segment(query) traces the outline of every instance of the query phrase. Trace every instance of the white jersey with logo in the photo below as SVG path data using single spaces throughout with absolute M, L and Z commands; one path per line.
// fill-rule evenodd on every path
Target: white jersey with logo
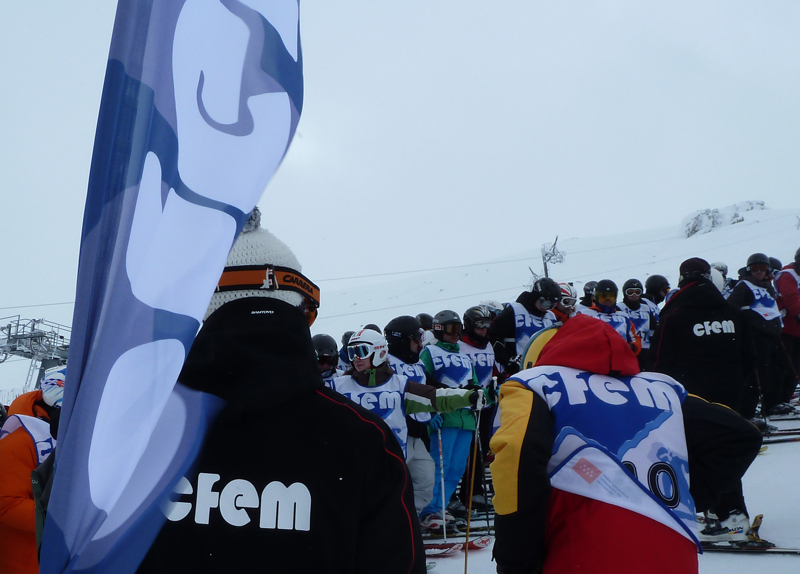
M 382 418 L 394 433 L 405 455 L 407 451 L 408 430 L 406 421 L 405 398 L 408 380 L 405 376 L 396 374 L 382 384 L 371 387 L 366 387 L 359 384 L 353 377 L 348 375 L 335 378 L 331 384 L 331 389 L 339 393 Z
M 426 371 L 423 363 L 419 361 L 413 364 L 407 363 L 396 357 L 390 354 L 388 360 L 389 364 L 397 375 L 403 375 L 407 377 L 410 382 L 415 382 L 421 384 L 426 384 Z M 421 423 L 427 423 L 432 418 L 432 413 L 426 412 L 411 414 L 409 416 Z
M 581 309 L 580 313 L 603 321 L 607 323 L 624 338 L 627 342 L 632 343 L 633 339 L 631 331 L 631 325 L 632 321 L 626 312 L 618 308 L 612 313 L 607 313 L 591 308 Z
M 484 349 L 480 349 L 469 344 L 463 341 L 459 341 L 458 345 L 461 352 L 468 355 L 472 362 L 479 384 L 484 388 L 488 388 L 491 384 L 495 362 L 495 357 L 493 347 L 488 342 Z
M 653 303 L 646 299 L 642 299 L 638 309 L 633 309 L 622 302 L 618 303 L 619 308 L 627 314 L 633 323 L 637 333 L 641 338 L 642 344 L 642 348 L 646 349 L 650 347 L 650 338 L 655 331 L 651 328 L 657 323 L 659 317 L 658 312 L 658 307 Z
M 741 308 L 744 310 L 751 310 L 757 313 L 767 321 L 779 319 L 783 325 L 781 314 L 776 301 L 767 289 L 757 286 L 746 280 L 741 281 L 748 286 L 754 295 L 754 299 L 749 306 Z
M 341 370 L 337 368 L 338 369 L 332 369 L 328 375 L 322 375 L 323 381 L 326 387 L 332 388 L 331 384 L 334 379 L 343 375 L 345 371 Z
M 533 335 L 557 322 L 556 316 L 550 311 L 546 311 L 542 317 L 538 317 L 532 314 L 520 303 L 516 302 L 509 303 L 514 312 L 515 330 L 516 351 L 518 355 L 522 355 L 527 347 L 528 343 Z
M 464 353 L 448 351 L 436 345 L 429 345 L 422 351 L 430 354 L 434 370 L 433 376 L 438 382 L 447 387 L 452 388 L 462 388 L 473 382 L 473 370 L 472 361 L 469 356 Z

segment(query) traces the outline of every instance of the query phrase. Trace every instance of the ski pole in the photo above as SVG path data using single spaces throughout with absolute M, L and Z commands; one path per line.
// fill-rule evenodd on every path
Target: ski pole
M 484 508 L 486 516 L 488 535 L 492 536 L 492 528 L 489 515 L 488 504 L 488 489 L 485 476 L 485 467 L 483 470 L 484 474 L 482 482 L 481 480 L 482 493 L 484 501 Z M 479 456 L 482 466 L 483 466 L 485 459 L 480 438 L 480 432 L 478 427 L 476 433 L 476 441 L 478 441 Z
M 478 446 L 478 429 L 480 422 L 481 411 L 479 409 L 475 415 L 476 423 L 476 431 L 474 437 L 474 443 L 472 455 L 472 470 L 470 474 L 469 499 L 467 509 L 466 542 L 464 550 L 465 552 L 465 574 L 467 574 L 468 554 L 470 538 L 471 513 L 472 507 L 472 500 L 474 488 L 475 472 L 477 461 L 476 461 Z
M 440 481 L 442 501 L 442 514 L 443 526 L 444 542 L 447 543 L 446 524 L 446 517 L 445 510 L 446 512 L 445 497 L 445 485 L 444 472 L 443 459 L 442 436 L 441 426 L 438 430 L 439 462 L 440 464 Z

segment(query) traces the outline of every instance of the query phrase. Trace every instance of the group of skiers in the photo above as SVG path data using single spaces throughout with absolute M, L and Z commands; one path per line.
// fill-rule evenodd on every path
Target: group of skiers
M 740 480 L 761 446 L 761 431 L 770 427 L 764 418 L 794 413 L 790 401 L 797 385 L 800 359 L 796 335 L 800 312 L 799 291 L 800 249 L 793 263 L 782 268 L 775 259 L 758 253 L 750 257 L 736 280 L 727 279 L 725 265 L 691 257 L 681 265 L 678 285 L 673 290 L 665 276 L 651 275 L 644 284 L 633 278 L 623 284 L 621 301 L 617 285 L 609 279 L 586 283 L 581 300 L 572 284 L 540 278 L 513 302 L 503 305 L 489 300 L 467 310 L 462 318 L 450 310 L 438 312 L 426 326 L 427 315 L 395 317 L 382 331 L 375 325 L 368 325 L 351 338 L 352 332 L 344 333 L 341 351 L 329 335 L 315 335 L 314 341 L 322 373 L 331 389 L 350 388 L 359 368 L 347 363 L 352 357 L 351 344 L 358 347 L 364 337 L 380 347 L 387 346 L 396 377 L 404 375 L 437 388 L 483 388 L 492 419 L 498 393 L 502 398 L 516 383 L 516 373 L 542 363 L 525 360 L 532 341 L 547 331 L 583 333 L 561 342 L 560 366 L 580 369 L 593 362 L 585 356 L 596 342 L 604 340 L 598 322 L 573 321 L 577 316 L 598 319 L 626 344 L 624 354 L 616 342 L 597 352 L 612 355 L 611 368 L 583 369 L 591 374 L 639 376 L 638 381 L 673 386 L 684 433 L 679 452 L 666 452 L 653 462 L 669 466 L 676 497 L 683 472 L 688 486 L 688 467 L 692 466 L 692 494 L 682 492 L 686 506 L 680 519 L 688 523 L 672 529 L 696 544 L 698 537 L 686 536 L 695 522 L 694 511 L 706 513 L 699 540 L 744 540 L 750 524 Z M 499 416 L 501 432 L 491 446 L 482 444 L 477 473 L 465 473 L 460 500 L 451 499 L 469 459 L 471 441 L 487 442 L 492 430 L 488 425 L 474 436 L 476 414 L 463 410 L 419 419 L 411 413 L 395 432 L 416 437 L 429 448 L 433 464 L 421 448 L 409 462 L 423 532 L 440 532 L 464 518 L 464 493 L 473 477 L 481 477 L 484 455 L 501 457 L 494 484 L 502 494 L 503 477 L 523 490 L 529 481 L 503 473 L 505 458 L 499 454 L 509 443 Z M 501 567 L 505 550 L 526 547 L 521 539 L 513 545 L 502 544 L 503 533 L 519 532 L 514 512 L 505 513 L 498 508 L 498 542 L 495 553 Z M 686 555 L 678 561 L 657 558 L 667 571 L 683 571 Z M 465 355 L 472 361 L 472 373 L 460 368 L 458 376 L 449 376 Z M 623 371 L 613 366 L 617 356 L 629 353 Z M 472 501 L 478 509 L 490 502 L 480 493 Z M 658 556 L 644 551 L 641 558 L 648 563 Z M 544 438 L 553 434 L 552 420 L 547 426 Z M 632 529 L 640 534 L 649 530 L 638 525 Z M 439 476 L 444 486 L 444 499 L 438 487 Z M 432 328 L 433 338 L 426 336 L 425 326 Z M 615 384 L 631 386 L 624 378 Z M 520 443 L 512 451 L 519 457 Z
M 696 572 L 698 540 L 741 539 L 750 524 L 740 481 L 761 447 L 761 432 L 752 422 L 760 399 L 762 415 L 790 412 L 800 356 L 800 248 L 793 263 L 781 268 L 760 253 L 750 257 L 738 281 L 720 281 L 711 265 L 698 257 L 683 261 L 675 290 L 663 276 L 626 280 L 621 291 L 610 279 L 587 283 L 581 299 L 573 285 L 542 277 L 510 303 L 484 301 L 459 314 L 451 310 L 394 318 L 381 329 L 374 324 L 343 334 L 341 347 L 329 334 L 310 335 L 319 300 L 289 281 L 278 288 L 264 280 L 277 269 L 313 286 L 290 249 L 262 227 L 256 209 L 231 250 L 224 274 L 176 384 L 221 397 L 226 405 L 208 433 L 192 471 L 180 480 L 164 506 L 165 522 L 138 571 L 144 573 L 251 571 L 267 557 L 275 572 L 425 572 L 422 533 L 456 533 L 471 509 L 495 512 L 495 556 L 498 573 L 598 571 Z M 0 433 L 0 574 L 37 572 L 36 512 L 29 476 L 55 447 L 54 421 L 64 382 L 54 375 L 37 391 L 14 401 Z M 481 485 L 484 463 L 492 460 L 493 485 Z M 696 516 L 706 513 L 699 537 Z

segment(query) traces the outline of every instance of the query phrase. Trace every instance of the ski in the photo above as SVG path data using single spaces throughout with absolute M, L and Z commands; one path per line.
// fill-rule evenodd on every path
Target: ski
M 766 445 L 772 444 L 794 442 L 800 442 L 800 435 L 797 436 L 787 436 L 765 437 L 763 438 L 762 443 Z
M 464 550 L 467 546 L 471 550 L 477 550 L 485 548 L 491 545 L 493 538 L 489 536 L 484 536 L 470 539 L 467 545 L 465 545 Z
M 460 551 L 464 546 L 464 542 L 430 543 L 427 542 L 424 544 L 426 557 L 441 557 L 453 555 Z
M 800 548 L 791 548 L 772 546 L 749 546 L 747 541 L 739 544 L 732 542 L 701 542 L 704 552 L 750 553 L 752 554 L 765 553 L 792 555 L 800 555 Z
M 717 552 L 746 553 L 768 553 L 779 554 L 800 555 L 800 548 L 778 547 L 773 543 L 761 538 L 759 532 L 763 519 L 763 515 L 759 514 L 754 518 L 750 527 L 747 532 L 748 540 L 742 541 L 701 541 L 704 551 Z
M 790 428 L 786 429 L 780 429 L 766 432 L 762 432 L 762 437 L 767 438 L 773 436 L 785 436 L 800 435 L 800 428 Z

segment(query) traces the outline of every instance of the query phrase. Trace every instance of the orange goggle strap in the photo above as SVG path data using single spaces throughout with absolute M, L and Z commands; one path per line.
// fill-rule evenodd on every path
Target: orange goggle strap
M 239 290 L 266 290 L 270 291 L 287 290 L 299 293 L 307 297 L 308 306 L 316 318 L 316 310 L 319 306 L 320 300 L 320 292 L 319 287 L 298 271 L 284 267 L 268 265 L 250 265 L 250 266 L 225 267 L 219 282 L 216 291 L 221 292 Z

